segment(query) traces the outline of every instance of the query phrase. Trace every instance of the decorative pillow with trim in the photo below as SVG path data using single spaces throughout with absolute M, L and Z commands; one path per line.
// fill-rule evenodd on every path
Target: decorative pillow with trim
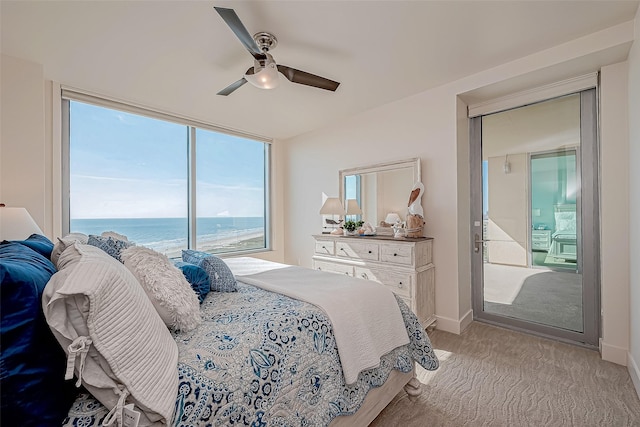
M 111 411 L 107 418 L 112 422 L 121 414 L 125 405 L 131 403 L 141 412 L 140 425 L 158 424 L 171 426 L 178 389 L 178 351 L 176 343 L 139 283 L 124 265 L 94 246 L 74 243 L 59 256 L 59 271 L 49 280 L 42 297 L 42 305 L 47 322 L 60 344 L 67 353 L 67 370 L 65 378 L 70 379 L 75 375 L 77 379 L 76 386 L 82 385 Z
M 234 275 L 224 261 L 215 255 L 200 251 L 192 250 L 182 250 L 182 261 L 197 265 L 204 269 L 209 276 L 211 288 L 212 291 L 223 292 L 237 292 L 237 282 Z
M 141 246 L 132 246 L 122 251 L 121 256 L 124 265 L 136 278 L 144 290 L 152 304 L 166 325 L 173 330 L 188 331 L 195 329 L 202 321 L 200 313 L 199 298 L 180 269 L 175 266 L 167 256 L 149 248 Z

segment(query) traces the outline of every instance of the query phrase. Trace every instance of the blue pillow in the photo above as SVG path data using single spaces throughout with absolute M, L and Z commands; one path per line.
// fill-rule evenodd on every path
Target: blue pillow
M 179 261 L 174 261 L 175 266 L 179 268 L 193 289 L 198 295 L 200 303 L 202 303 L 210 290 L 210 282 L 209 277 L 206 271 L 197 265 Z
M 182 261 L 196 265 L 204 269 L 207 273 L 209 277 L 211 290 L 219 292 L 233 292 L 237 291 L 237 282 L 232 272 L 222 259 L 214 255 L 204 252 L 193 250 L 182 250 Z
M 121 240 L 111 237 L 98 236 L 94 235 L 89 235 L 87 243 L 90 245 L 98 247 L 111 256 L 121 262 L 121 252 L 125 249 L 132 246 L 134 244 L 127 241 Z
M 41 304 L 42 293 L 47 283 L 56 270 L 53 264 L 42 255 L 21 243 L 7 241 L 0 243 L 0 292 L 2 296 L 0 311 L 0 341 L 2 345 L 2 351 L 0 355 L 1 401 L 0 419 L 1 425 L 42 426 L 60 426 L 75 398 L 77 391 L 72 381 L 65 381 L 66 359 L 65 353 L 53 335 L 45 320 Z
M 42 255 L 48 259 L 50 258 L 54 245 L 48 238 L 42 235 L 37 234 L 33 234 L 25 240 L 14 240 L 14 242 L 22 244 L 28 247 Z

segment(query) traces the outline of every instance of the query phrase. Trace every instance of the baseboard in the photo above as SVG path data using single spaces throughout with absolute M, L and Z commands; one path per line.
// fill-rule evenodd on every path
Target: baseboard
M 628 360 L 627 367 L 631 378 L 638 396 L 640 399 L 640 370 L 630 351 L 628 354 Z
M 437 318 L 436 329 L 456 334 L 458 335 L 465 329 L 470 325 L 473 320 L 473 311 L 469 310 L 461 319 L 453 319 L 442 316 L 436 316 Z
M 628 349 L 623 348 L 615 346 L 602 342 L 601 349 L 601 356 L 603 360 L 618 364 L 623 366 L 627 366 L 628 358 Z

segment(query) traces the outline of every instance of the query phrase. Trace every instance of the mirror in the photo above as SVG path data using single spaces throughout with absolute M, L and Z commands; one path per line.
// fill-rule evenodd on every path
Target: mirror
M 408 201 L 414 184 L 421 179 L 420 158 L 409 159 L 353 168 L 339 171 L 340 193 L 340 200 L 347 206 L 346 200 L 356 198 L 363 214 L 352 216 L 347 214 L 347 219 L 361 219 L 376 226 L 391 212 L 397 213 L 403 222 L 406 218 Z

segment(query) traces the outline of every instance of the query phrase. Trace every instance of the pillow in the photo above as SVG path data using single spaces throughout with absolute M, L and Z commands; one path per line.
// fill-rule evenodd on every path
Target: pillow
M 210 281 L 208 275 L 204 269 L 196 265 L 180 261 L 174 261 L 174 265 L 181 270 L 183 274 L 199 298 L 199 302 L 202 303 L 210 290 Z
M 140 426 L 154 423 L 169 424 L 172 420 L 176 397 L 178 392 L 177 345 L 136 279 L 125 266 L 96 247 L 74 243 L 61 254 L 58 262 L 60 269 L 50 280 L 43 293 L 42 302 L 45 316 L 54 335 L 68 354 L 67 375 L 70 379 L 74 374 L 86 389 L 110 410 L 120 411 L 125 404 L 134 403 L 137 410 L 141 411 Z
M 0 389 L 0 424 L 8 426 L 12 425 L 31 426 L 60 426 L 76 396 L 77 392 L 71 383 L 64 381 L 64 371 L 66 364 L 64 352 L 50 331 L 43 314 L 41 304 L 41 297 L 46 284 L 55 272 L 55 267 L 48 259 L 20 242 L 1 242 L 0 247 L 0 292 L 2 296 L 0 311 L 0 341 L 2 345 L 0 356 L 0 377 L 2 381 Z
M 133 246 L 133 244 L 127 241 L 121 240 L 111 237 L 106 237 L 93 235 L 89 235 L 87 243 L 90 245 L 97 247 L 101 249 L 108 254 L 119 261 L 122 262 L 120 255 L 123 250 L 129 247 Z
M 28 247 L 42 255 L 46 258 L 49 259 L 51 255 L 54 245 L 48 238 L 42 235 L 37 234 L 33 234 L 25 240 L 15 240 L 13 241 L 24 245 Z
M 233 292 L 237 291 L 237 283 L 235 278 L 229 267 L 225 264 L 223 260 L 216 256 L 208 253 L 194 250 L 182 250 L 182 258 L 183 262 L 194 264 L 204 269 L 208 274 L 210 281 L 211 290 L 219 292 Z
M 133 246 L 122 251 L 121 256 L 124 265 L 135 277 L 143 288 L 149 299 L 166 325 L 174 330 L 189 331 L 195 329 L 201 322 L 199 300 L 197 295 L 181 271 L 171 262 L 167 256 L 149 248 L 141 246 Z
M 54 265 L 57 267 L 58 259 L 61 253 L 69 246 L 76 242 L 86 244 L 88 240 L 88 236 L 84 234 L 80 233 L 71 233 L 62 238 L 58 238 L 58 241 L 54 245 L 50 258 Z

